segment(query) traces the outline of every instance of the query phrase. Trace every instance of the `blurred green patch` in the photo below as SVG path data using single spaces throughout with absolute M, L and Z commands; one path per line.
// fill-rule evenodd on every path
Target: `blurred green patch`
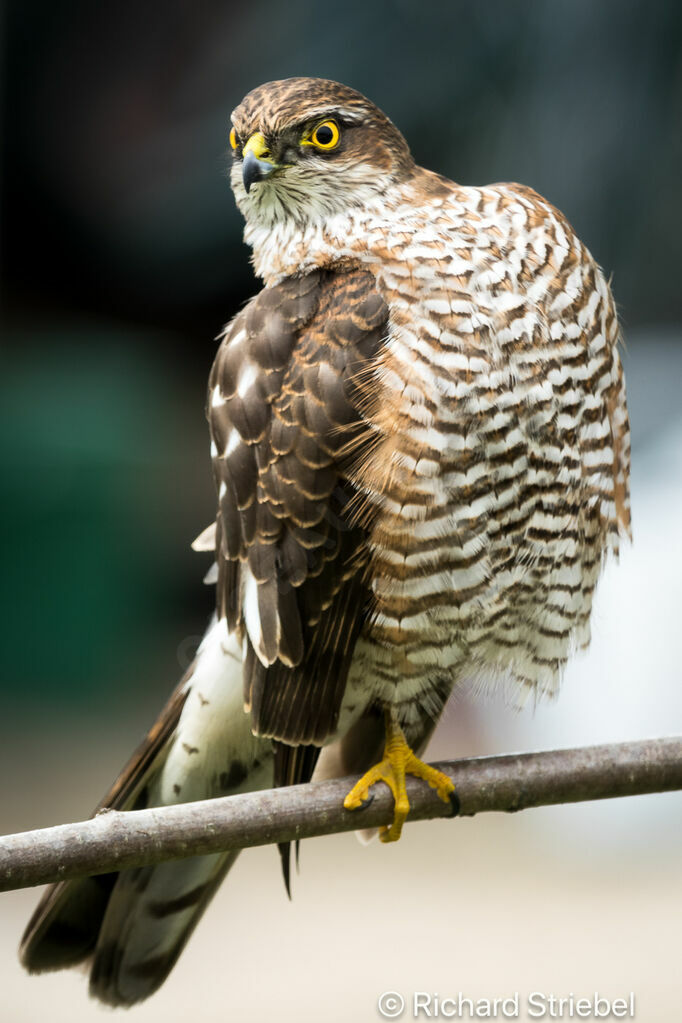
M 192 484 L 186 467 L 197 462 L 197 444 L 204 445 L 203 394 L 186 394 L 177 369 L 154 357 L 154 344 L 136 347 L 132 333 L 92 330 L 85 345 L 81 328 L 76 332 L 24 333 L 8 338 L 0 388 L 0 496 L 3 512 L 2 551 L 3 687 L 11 698 L 77 698 L 91 703 L 110 684 L 122 689 L 145 682 L 135 677 L 150 660 L 156 637 L 179 612 L 173 605 L 184 584 L 192 535 L 205 524 L 193 506 Z M 210 476 L 207 452 L 200 469 L 209 494 Z M 198 586 L 202 565 L 192 567 Z M 156 351 L 164 352 L 161 337 Z

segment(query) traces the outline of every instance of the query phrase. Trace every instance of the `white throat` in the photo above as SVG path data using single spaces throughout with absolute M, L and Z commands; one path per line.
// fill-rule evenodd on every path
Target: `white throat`
M 331 177 L 292 174 L 280 182 L 274 179 L 255 185 L 247 196 L 237 164 L 232 172 L 232 185 L 237 204 L 245 218 L 244 240 L 251 247 L 254 270 L 269 286 L 287 276 L 304 274 L 316 268 L 350 260 L 363 262 L 370 257 L 368 242 L 372 233 L 384 233 L 389 221 L 389 214 L 403 198 L 389 176 L 382 177 L 366 167 L 357 166 L 357 174 L 343 176 L 344 189 L 334 189 Z

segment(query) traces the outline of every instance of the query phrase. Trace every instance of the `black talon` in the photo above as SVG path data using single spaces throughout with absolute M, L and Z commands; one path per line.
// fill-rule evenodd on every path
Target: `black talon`
M 357 808 L 355 808 L 353 812 L 360 812 L 367 809 L 370 806 L 374 799 L 374 794 L 370 794 Z
M 445 816 L 449 817 L 453 818 L 459 815 L 461 807 L 459 797 L 457 791 L 453 790 L 449 795 L 449 801 L 451 805 L 451 812 Z

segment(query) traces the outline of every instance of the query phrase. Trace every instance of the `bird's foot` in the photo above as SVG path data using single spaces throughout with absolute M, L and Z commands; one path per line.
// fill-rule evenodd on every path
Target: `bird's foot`
M 394 798 L 394 818 L 391 827 L 383 826 L 380 830 L 380 841 L 385 842 L 396 841 L 400 838 L 403 826 L 409 811 L 409 803 L 406 791 L 405 780 L 407 773 L 416 776 L 427 782 L 444 802 L 449 802 L 455 786 L 448 776 L 418 759 L 409 746 L 401 729 L 393 715 L 387 713 L 386 731 L 387 737 L 382 761 L 371 768 L 353 787 L 344 799 L 344 807 L 349 810 L 357 809 L 363 805 L 369 797 L 369 789 L 379 781 L 385 782 L 392 791 Z

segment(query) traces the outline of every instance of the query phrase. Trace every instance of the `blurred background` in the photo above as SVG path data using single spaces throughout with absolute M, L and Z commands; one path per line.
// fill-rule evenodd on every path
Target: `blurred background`
M 570 666 L 559 702 L 518 714 L 497 703 L 459 697 L 433 739 L 432 757 L 507 752 L 682 732 L 682 689 L 677 648 L 682 602 L 682 289 L 680 285 L 682 126 L 682 5 L 662 0 L 433 0 L 201 2 L 5 0 L 2 9 L 1 157 L 2 362 L 0 408 L 2 467 L 2 721 L 0 725 L 0 832 L 10 832 L 86 817 L 155 715 L 191 657 L 211 610 L 212 590 L 200 585 L 207 564 L 188 544 L 212 518 L 214 500 L 203 411 L 206 382 L 221 326 L 256 289 L 227 180 L 229 113 L 247 91 L 265 80 L 302 74 L 338 79 L 363 91 L 403 130 L 418 161 L 467 185 L 514 179 L 532 186 L 562 209 L 612 280 L 622 319 L 633 438 L 633 545 L 605 575 L 595 611 L 593 649 Z M 361 847 L 350 834 L 305 844 L 292 905 L 284 896 L 274 849 L 244 854 L 164 989 L 130 1018 L 176 1023 L 199 1009 L 203 1020 L 377 1020 L 376 998 L 386 989 L 493 998 L 519 991 L 616 997 L 635 990 L 641 1023 L 668 1023 L 679 1014 L 682 797 L 672 795 L 410 827 L 398 847 Z M 0 896 L 0 1019 L 4 1022 L 103 1020 L 78 973 L 28 979 L 19 969 L 14 950 L 38 893 L 29 891 Z

